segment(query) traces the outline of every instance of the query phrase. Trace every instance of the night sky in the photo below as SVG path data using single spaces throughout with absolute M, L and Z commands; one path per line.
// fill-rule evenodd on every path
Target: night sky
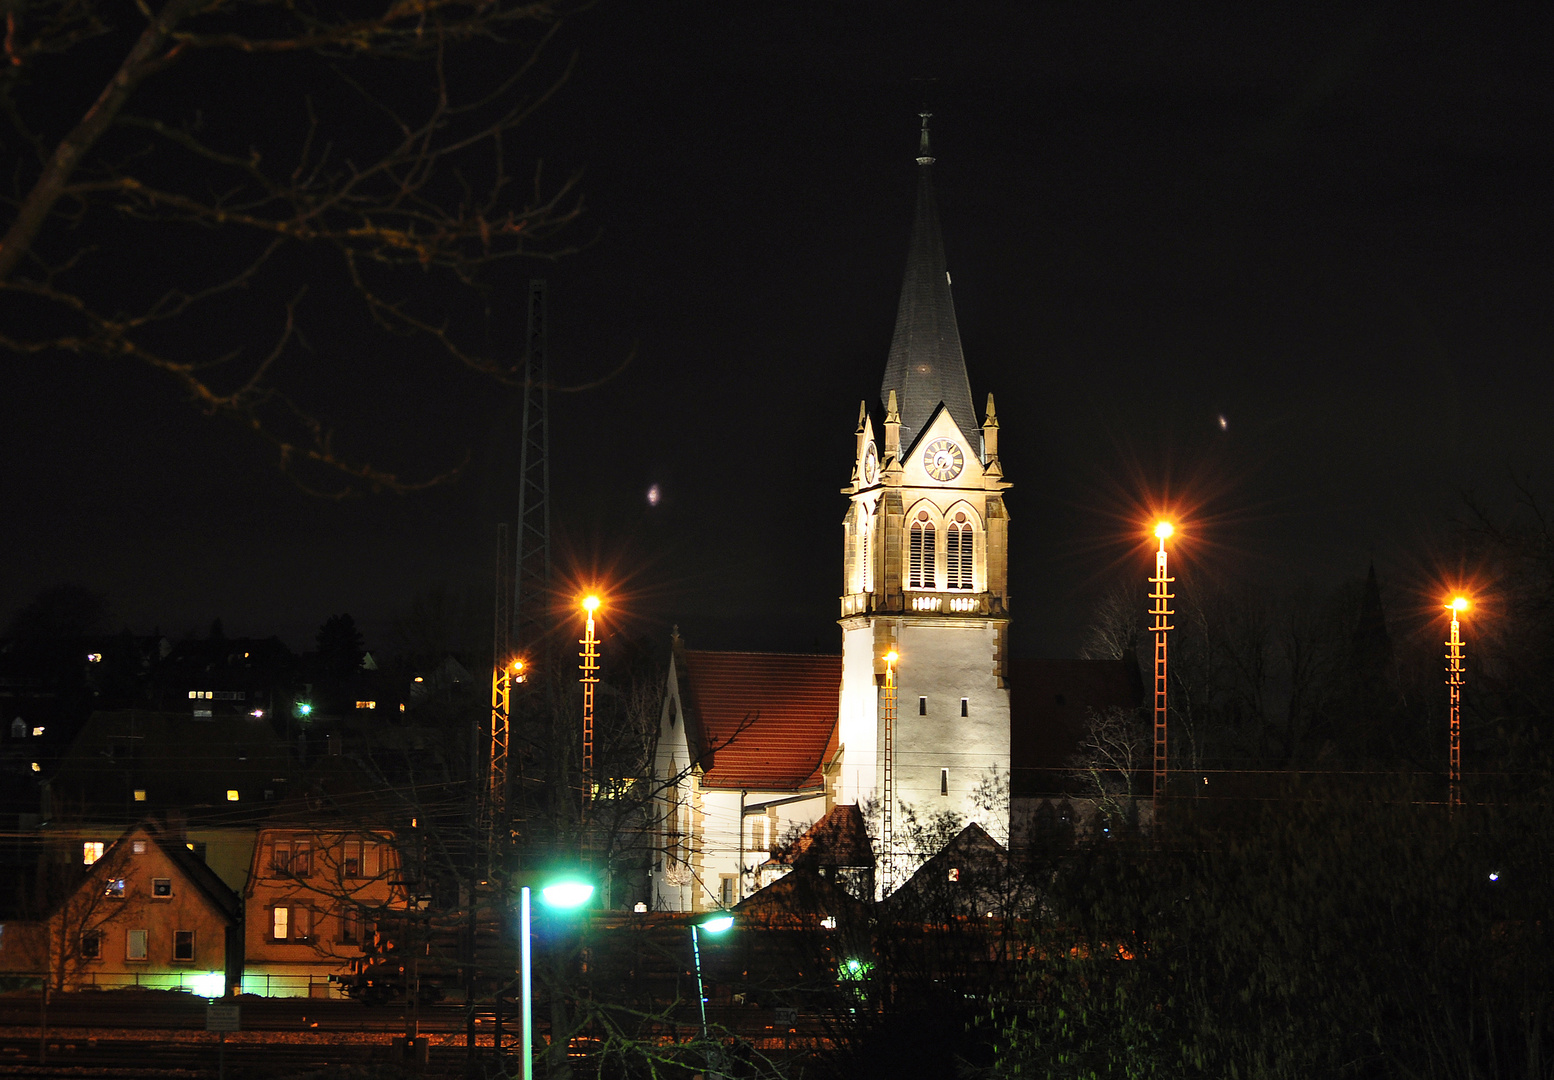
M 1154 504 L 1184 513 L 1183 572 L 1276 589 L 1306 581 L 1322 589 L 1363 575 L 1372 557 L 1397 602 L 1429 592 L 1452 562 L 1451 521 L 1467 491 L 1504 501 L 1521 473 L 1550 488 L 1551 433 L 1553 85 L 1544 66 L 1547 38 L 1533 6 L 1185 6 L 1152 4 L 648 3 L 608 0 L 566 25 L 554 47 L 579 54 L 575 74 L 512 150 L 515 167 L 542 155 L 551 176 L 580 169 L 589 212 L 573 232 L 582 254 L 510 270 L 511 308 L 492 319 L 516 352 L 526 277 L 549 278 L 553 375 L 560 382 L 590 380 L 631 355 L 626 372 L 598 391 L 553 398 L 553 514 L 558 567 L 610 586 L 609 630 L 664 639 L 675 622 L 695 647 L 839 651 L 840 537 L 859 400 L 875 410 L 896 310 L 914 193 L 917 111 L 934 111 L 935 180 L 974 401 L 996 393 L 1012 523 L 1011 585 L 1016 656 L 1072 656 L 1095 595 L 1119 576 L 1150 572 L 1139 524 Z M 176 636 L 221 618 L 229 635 L 276 634 L 301 649 L 331 612 L 352 612 L 375 650 L 394 651 L 393 616 L 438 589 L 465 607 L 471 638 L 487 633 L 495 523 L 511 515 L 511 398 L 430 361 L 408 391 L 365 341 L 324 340 L 303 376 L 328 387 L 342 433 L 377 463 L 428 474 L 471 452 L 461 481 L 428 494 L 323 502 L 295 488 L 248 434 L 199 414 L 153 372 L 63 356 L 6 359 L 0 380 L 0 616 L 62 580 L 106 590 L 118 621 Z

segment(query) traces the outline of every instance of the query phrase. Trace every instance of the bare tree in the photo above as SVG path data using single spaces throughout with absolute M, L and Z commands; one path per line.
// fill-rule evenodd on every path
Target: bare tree
M 1142 584 L 1131 581 L 1113 583 L 1103 595 L 1093 610 L 1079 654 L 1079 658 L 1109 660 L 1136 659 L 1141 638 L 1143 617 L 1147 604 Z
M 1097 811 L 1110 821 L 1126 821 L 1136 792 L 1137 778 L 1145 772 L 1152 760 L 1152 734 L 1139 710 L 1108 705 L 1105 709 L 1089 709 L 1085 725 L 1084 737 L 1079 749 L 1070 759 L 1072 774 L 1096 803 Z
M 6 1 L 0 98 L 12 135 L 4 142 L 11 214 L 0 236 L 0 346 L 22 355 L 70 354 L 138 365 L 168 378 L 203 412 L 232 419 L 272 446 L 277 462 L 298 482 L 335 497 L 360 489 L 407 491 L 446 479 L 457 467 L 409 480 L 340 445 L 322 414 L 328 396 L 303 376 L 298 359 L 333 334 L 381 333 L 383 348 L 408 335 L 454 366 L 515 386 L 522 367 L 483 352 L 475 335 L 490 270 L 518 256 L 554 257 L 568 250 L 556 234 L 581 212 L 575 176 L 550 184 L 536 165 L 526 181 L 510 172 L 512 134 L 566 79 L 570 62 L 550 63 L 546 50 L 567 0 L 391 0 L 345 8 L 264 0 L 176 0 L 130 5 L 94 0 Z

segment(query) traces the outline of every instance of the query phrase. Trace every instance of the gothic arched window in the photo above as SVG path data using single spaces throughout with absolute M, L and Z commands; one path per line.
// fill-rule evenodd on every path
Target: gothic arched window
M 859 579 L 861 592 L 872 592 L 872 579 L 870 555 L 870 535 L 872 531 L 872 516 L 866 513 L 861 514 L 860 533 L 860 551 L 861 563 Z
M 964 512 L 958 512 L 948 526 L 946 549 L 947 589 L 971 590 L 974 586 L 974 550 L 975 540 L 972 526 Z
M 936 587 L 936 539 L 935 528 L 926 511 L 919 511 L 910 531 L 909 568 L 908 588 L 932 589 Z

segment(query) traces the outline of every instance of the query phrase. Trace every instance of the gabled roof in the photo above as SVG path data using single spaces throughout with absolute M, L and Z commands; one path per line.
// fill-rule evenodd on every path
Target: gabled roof
M 841 656 L 676 650 L 675 666 L 692 752 L 703 770 L 702 787 L 733 789 L 794 790 L 817 786 L 837 724 L 841 675 Z
M 234 923 L 241 915 L 241 900 L 204 861 L 195 855 L 177 833 L 166 828 L 154 820 L 146 819 L 130 829 L 113 844 L 98 861 L 98 865 L 105 867 L 121 865 L 115 854 L 128 850 L 134 841 L 142 838 L 149 839 L 173 865 L 180 875 L 222 915 Z M 81 887 L 103 888 L 99 874 L 87 874 Z
M 970 823 L 883 902 L 893 910 L 925 918 L 941 918 L 952 915 L 982 916 L 996 913 L 1003 914 L 1025 910 L 1034 890 L 1009 857 L 1008 851 L 976 823 Z
M 850 894 L 839 884 L 812 871 L 799 869 L 785 875 L 777 881 L 759 890 L 736 905 L 733 910 L 768 923 L 801 922 L 829 917 L 838 917 L 850 924 L 862 922 L 868 906 Z
M 1132 660 L 1013 660 L 1009 667 L 1011 722 L 1011 790 L 1014 796 L 1065 792 L 1069 781 L 1069 758 L 1079 749 L 1089 711 L 1115 706 L 1131 709 L 1144 705 L 1144 688 L 1137 665 Z
M 902 447 L 909 447 L 942 401 L 968 439 L 979 431 L 963 356 L 931 178 L 931 165 L 925 116 L 919 157 L 917 202 L 898 313 L 881 391 L 881 403 L 887 403 L 891 389 L 897 391 Z
M 789 863 L 797 868 L 840 867 L 874 867 L 875 856 L 862 812 L 856 804 L 837 805 L 819 820 L 794 843 L 792 850 L 774 861 Z

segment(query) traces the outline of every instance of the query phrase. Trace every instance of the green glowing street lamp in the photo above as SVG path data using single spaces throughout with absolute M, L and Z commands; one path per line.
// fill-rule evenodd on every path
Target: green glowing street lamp
M 521 1054 L 523 1080 L 533 1080 L 533 1023 L 531 957 L 531 889 L 524 885 L 520 891 L 521 950 Z M 541 897 L 547 906 L 559 910 L 574 910 L 586 904 L 595 891 L 594 885 L 576 877 L 566 877 L 540 887 Z
M 717 935 L 727 931 L 733 926 L 735 921 L 733 915 L 725 911 L 719 911 L 698 924 L 692 924 L 691 931 L 697 980 L 698 996 L 704 1041 L 710 1038 L 706 1011 L 706 999 L 704 990 L 699 947 L 699 931 L 704 931 L 710 934 Z

